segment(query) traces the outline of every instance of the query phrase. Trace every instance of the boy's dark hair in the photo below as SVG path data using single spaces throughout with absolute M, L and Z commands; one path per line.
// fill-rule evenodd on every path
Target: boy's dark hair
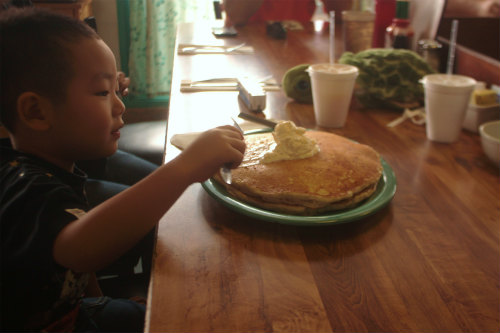
M 18 97 L 24 92 L 32 91 L 48 98 L 54 103 L 63 102 L 66 96 L 66 87 L 73 75 L 74 71 L 70 46 L 76 44 L 84 38 L 92 38 L 99 39 L 98 35 L 84 23 L 73 18 L 38 8 L 27 8 L 21 9 L 11 8 L 0 12 L 0 122 L 12 133 L 17 116 L 16 106 Z

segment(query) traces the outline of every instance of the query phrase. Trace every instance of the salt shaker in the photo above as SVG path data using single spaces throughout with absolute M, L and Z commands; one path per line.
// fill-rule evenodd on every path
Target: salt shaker
M 419 40 L 418 44 L 418 48 L 417 52 L 436 72 L 440 72 L 440 54 L 442 49 L 442 45 L 436 40 L 422 39 L 424 40 Z

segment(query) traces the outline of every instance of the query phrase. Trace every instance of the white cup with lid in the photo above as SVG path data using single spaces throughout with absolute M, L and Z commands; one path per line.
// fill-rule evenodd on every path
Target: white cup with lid
M 358 71 L 357 67 L 351 65 L 323 63 L 324 64 L 315 64 L 308 67 L 307 71 L 311 79 L 311 84 L 313 99 L 314 111 L 316 119 L 316 123 L 320 126 L 334 128 L 342 127 L 345 124 L 351 101 L 355 81 L 358 75 Z
M 454 142 L 458 139 L 472 92 L 476 83 L 474 79 L 466 76 L 453 74 L 432 74 L 424 76 L 422 80 L 425 92 L 426 128 L 427 137 L 433 141 L 448 143 Z

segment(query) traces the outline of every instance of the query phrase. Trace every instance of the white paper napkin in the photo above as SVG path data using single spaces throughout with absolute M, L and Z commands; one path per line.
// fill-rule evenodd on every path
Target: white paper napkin
M 408 109 L 405 109 L 402 115 L 394 120 L 387 124 L 388 127 L 394 127 L 400 124 L 409 118 L 414 124 L 419 125 L 424 125 L 426 122 L 426 116 L 424 108 L 419 108 L 417 109 L 412 110 Z
M 173 135 L 170 141 L 171 144 L 181 150 L 183 150 L 187 148 L 193 141 L 195 141 L 202 132 L 190 132 L 192 133 L 177 134 Z

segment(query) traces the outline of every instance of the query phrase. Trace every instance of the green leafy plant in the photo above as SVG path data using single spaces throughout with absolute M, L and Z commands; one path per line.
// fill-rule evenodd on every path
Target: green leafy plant
M 367 108 L 387 108 L 400 110 L 406 108 L 414 108 L 423 105 L 424 97 L 423 85 L 418 81 L 424 76 L 435 72 L 422 57 L 412 51 L 401 49 L 369 49 L 355 54 L 350 52 L 345 52 L 339 60 L 340 63 L 352 65 L 358 68 L 359 72 L 354 93 L 358 101 Z

